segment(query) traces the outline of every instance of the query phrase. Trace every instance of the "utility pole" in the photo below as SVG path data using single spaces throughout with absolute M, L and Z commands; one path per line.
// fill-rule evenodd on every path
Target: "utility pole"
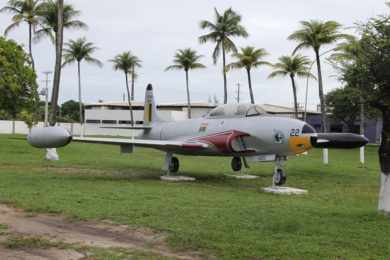
M 240 88 L 241 84 L 239 82 L 235 85 L 237 85 L 237 95 L 236 99 L 237 103 L 240 103 Z
M 44 79 L 45 84 L 45 88 L 43 92 L 41 92 L 43 96 L 44 94 L 45 96 L 45 107 L 44 122 L 44 126 L 47 127 L 48 125 L 48 104 L 49 94 L 49 90 L 48 86 L 50 81 L 49 79 L 49 75 L 52 74 L 52 71 L 44 71 L 43 73 L 45 76 L 45 81 Z

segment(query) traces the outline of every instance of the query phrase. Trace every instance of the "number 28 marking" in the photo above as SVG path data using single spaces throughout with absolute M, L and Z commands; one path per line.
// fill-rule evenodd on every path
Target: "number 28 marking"
M 290 136 L 299 136 L 300 134 L 300 129 L 296 128 L 297 129 L 291 129 L 290 134 Z

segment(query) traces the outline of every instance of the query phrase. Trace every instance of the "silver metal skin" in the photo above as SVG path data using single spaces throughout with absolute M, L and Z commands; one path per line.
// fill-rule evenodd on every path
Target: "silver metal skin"
M 286 178 L 282 168 L 287 156 L 304 153 L 313 147 L 346 148 L 355 148 L 366 144 L 367 140 L 359 135 L 349 134 L 316 134 L 314 129 L 303 121 L 290 118 L 272 116 L 268 114 L 259 106 L 248 104 L 223 105 L 214 109 L 207 115 L 201 118 L 172 122 L 163 122 L 158 116 L 152 87 L 149 83 L 145 92 L 144 126 L 126 127 L 112 127 L 110 128 L 133 129 L 143 130 L 143 134 L 138 138 L 119 139 L 115 138 L 102 138 L 74 137 L 73 141 L 88 143 L 95 143 L 119 145 L 124 153 L 131 153 L 134 146 L 148 147 L 161 150 L 166 152 L 166 167 L 168 172 L 176 172 L 179 167 L 179 161 L 173 154 L 180 154 L 198 156 L 227 156 L 235 158 L 234 162 L 243 159 L 244 166 L 248 167 L 246 157 L 252 161 L 275 161 L 276 165 L 274 179 L 276 185 L 283 185 Z M 33 128 L 28 138 L 28 142 L 35 147 L 42 148 L 56 148 L 67 145 L 73 138 L 65 129 L 57 127 L 48 127 L 46 128 Z M 236 171 L 241 169 L 241 163 L 237 163 L 232 168 Z
M 29 144 L 37 148 L 57 148 L 62 147 L 70 143 L 72 139 L 71 135 L 66 129 L 59 127 L 49 127 L 39 128 L 37 127 L 32 129 L 30 133 L 27 137 Z

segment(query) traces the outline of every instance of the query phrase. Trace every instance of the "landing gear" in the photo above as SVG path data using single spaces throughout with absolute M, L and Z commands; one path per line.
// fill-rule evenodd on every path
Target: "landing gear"
M 284 157 L 277 157 L 275 161 L 275 166 L 273 180 L 273 185 L 280 186 L 281 186 L 286 183 L 286 175 L 283 169 L 283 162 L 287 159 Z
M 172 173 L 177 173 L 179 170 L 179 162 L 178 158 L 175 157 L 169 152 L 166 153 L 165 162 L 165 166 L 164 171 L 166 171 L 166 175 L 161 176 L 160 179 L 164 181 L 175 182 L 190 182 L 195 181 L 195 178 L 187 176 L 173 175 L 169 175 Z
M 169 176 L 169 173 L 177 173 L 179 169 L 179 161 L 177 157 L 172 157 L 174 156 L 170 153 L 167 153 L 166 155 L 165 162 L 166 168 L 165 166 Z
M 171 161 L 169 165 L 169 172 L 173 173 L 177 173 L 179 169 L 179 161 L 177 157 L 172 157 Z
M 232 161 L 231 162 L 231 166 L 234 172 L 235 170 L 236 172 L 241 170 L 242 166 L 242 162 L 240 157 L 233 157 Z

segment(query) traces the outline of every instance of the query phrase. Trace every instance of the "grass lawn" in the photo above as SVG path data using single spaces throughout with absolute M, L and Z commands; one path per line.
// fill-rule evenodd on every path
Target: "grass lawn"
M 36 212 L 60 213 L 76 219 L 107 219 L 134 227 L 148 227 L 169 233 L 169 244 L 178 249 L 194 249 L 225 259 L 384 259 L 390 259 L 390 219 L 378 214 L 376 210 L 379 185 L 379 170 L 376 147 L 368 147 L 366 156 L 367 162 L 366 169 L 359 166 L 359 151 L 330 151 L 330 165 L 326 166 L 321 163 L 321 152 L 313 150 L 309 156 L 291 158 L 286 165 L 289 186 L 308 189 L 310 194 L 303 196 L 280 196 L 263 193 L 260 188 L 271 184 L 273 164 L 255 164 L 246 172 L 260 176 L 257 180 L 237 180 L 225 177 L 224 173 L 230 173 L 230 158 L 200 157 L 180 157 L 182 174 L 196 177 L 198 181 L 194 183 L 167 183 L 159 180 L 165 154 L 154 150 L 138 149 L 132 155 L 120 155 L 119 147 L 111 146 L 74 143 L 60 150 L 61 161 L 49 164 L 43 160 L 44 151 L 31 148 L 22 136 L 0 135 L 0 202 L 5 202 Z

